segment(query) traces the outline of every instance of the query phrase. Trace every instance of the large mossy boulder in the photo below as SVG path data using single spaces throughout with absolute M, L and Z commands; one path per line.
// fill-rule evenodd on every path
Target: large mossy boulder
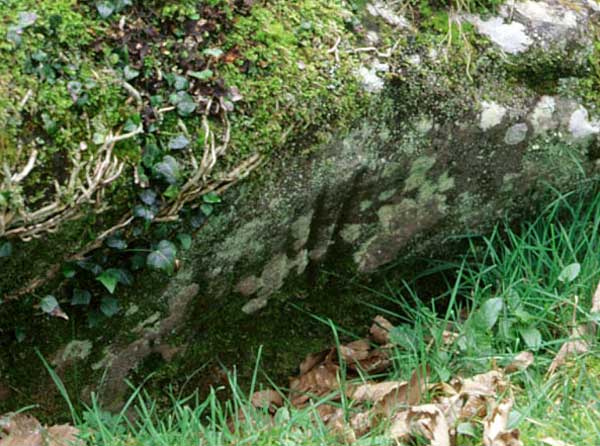
M 320 269 L 348 275 L 369 275 L 396 260 L 443 254 L 444 243 L 456 236 L 484 232 L 505 216 L 515 220 L 531 213 L 551 189 L 565 192 L 596 176 L 600 127 L 596 115 L 600 78 L 600 48 L 597 42 L 599 6 L 591 0 L 565 5 L 558 1 L 488 4 L 486 11 L 453 9 L 426 2 L 400 13 L 393 2 L 272 1 L 99 2 L 42 1 L 9 3 L 3 29 L 1 72 L 3 188 L 0 192 L 3 227 L 0 321 L 0 406 L 12 407 L 30 401 L 7 389 L 27 389 L 41 402 L 48 387 L 33 349 L 38 348 L 60 373 L 71 391 L 84 397 L 95 388 L 109 408 L 120 405 L 127 389 L 125 380 L 157 367 L 172 378 L 199 367 L 225 345 L 243 350 L 249 332 L 269 333 L 284 342 L 286 329 L 295 327 L 288 313 L 272 311 L 283 300 L 306 294 L 320 282 Z M 107 156 L 109 169 L 86 197 L 100 157 Z M 344 298 L 333 292 L 328 297 L 341 307 Z M 50 214 L 46 206 L 57 206 L 61 213 Z M 309 351 L 308 340 L 295 340 Z

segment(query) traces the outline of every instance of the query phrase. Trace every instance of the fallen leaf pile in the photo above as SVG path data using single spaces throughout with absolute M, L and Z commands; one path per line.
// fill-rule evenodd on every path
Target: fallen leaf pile
M 343 435 L 345 440 L 351 442 L 379 426 L 386 426 L 386 435 L 395 440 L 407 443 L 417 438 L 425 439 L 433 446 L 449 446 L 455 444 L 459 435 L 479 436 L 484 446 L 522 446 L 518 430 L 508 428 L 510 412 L 514 403 L 507 374 L 524 369 L 533 363 L 533 355 L 529 352 L 520 353 L 505 369 L 494 370 L 468 378 L 456 377 L 449 382 L 429 383 L 429 368 L 425 367 L 415 370 L 409 381 L 356 382 L 356 378 L 385 371 L 391 364 L 390 356 L 391 348 L 389 332 L 393 327 L 391 323 L 379 315 L 371 327 L 369 337 L 310 355 L 300 365 L 300 376 L 291 379 L 288 400 L 294 408 L 303 408 L 327 397 L 327 403 L 318 404 L 316 409 L 321 419 L 331 431 Z M 276 390 L 269 389 L 254 393 L 252 400 L 254 407 L 266 409 L 273 415 L 284 403 L 284 398 Z M 343 396 L 346 400 L 348 410 L 344 411 L 339 403 Z M 342 383 L 342 369 L 347 381 Z
M 49 427 L 42 426 L 40 422 L 35 418 L 30 415 L 9 413 L 0 417 L 0 446 L 80 446 L 84 443 L 77 438 L 79 430 L 69 425 L 57 425 Z

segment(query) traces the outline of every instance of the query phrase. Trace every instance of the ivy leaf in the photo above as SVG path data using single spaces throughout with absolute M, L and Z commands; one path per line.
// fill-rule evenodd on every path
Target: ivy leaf
M 170 140 L 168 144 L 169 149 L 174 150 L 181 150 L 185 148 L 190 144 L 190 140 L 184 135 L 178 135 Z
M 122 269 L 116 269 L 116 273 L 118 277 L 118 282 L 121 284 L 128 286 L 132 284 L 133 282 L 133 277 L 129 271 Z
M 105 19 L 109 17 L 115 12 L 115 5 L 107 1 L 103 1 L 105 2 L 101 2 L 96 5 L 97 10 L 101 17 Z
M 29 12 L 25 11 L 27 12 L 22 12 L 19 14 L 18 23 L 18 27 L 22 29 L 32 26 L 37 21 L 38 17 L 38 15 L 34 12 Z
M 64 265 L 62 269 L 63 276 L 68 279 L 73 278 L 76 274 L 76 270 L 74 266 L 70 264 L 66 264 L 68 265 Z
M 147 205 L 152 205 L 156 202 L 157 194 L 154 190 L 150 189 L 144 189 L 139 195 L 139 196 L 143 203 Z
M 211 48 L 203 50 L 203 54 L 205 55 L 217 58 L 223 55 L 223 51 L 221 49 L 217 48 Z
M 174 75 L 174 86 L 177 91 L 187 90 L 189 86 L 189 82 L 188 81 L 185 77 L 178 75 Z
M 13 248 L 12 243 L 7 241 L 0 245 L 0 258 L 8 257 L 12 255 L 13 252 Z
M 115 249 L 120 250 L 126 249 L 128 245 L 126 241 L 117 237 L 111 237 L 106 240 L 106 245 L 111 248 Z
M 486 301 L 482 306 L 480 310 L 480 313 L 484 320 L 487 328 L 490 329 L 494 327 L 504 306 L 504 302 L 502 298 L 493 298 Z
M 126 80 L 130 80 L 134 79 L 139 76 L 140 72 L 132 68 L 128 65 L 124 68 L 124 75 Z
M 151 143 L 144 148 L 142 156 L 142 162 L 146 168 L 150 168 L 160 159 L 161 151 L 159 147 L 155 144 Z
M 174 198 L 178 196 L 180 192 L 179 188 L 175 185 L 171 185 L 163 192 L 163 196 L 167 198 Z
M 145 219 L 146 221 L 150 221 L 154 219 L 155 215 L 155 214 L 152 208 L 146 206 L 140 205 L 136 205 L 134 208 L 133 212 L 134 216 Z
M 177 250 L 176 246 L 171 242 L 167 240 L 162 240 L 158 245 L 157 249 L 149 254 L 146 261 L 148 266 L 153 269 L 164 271 L 168 273 L 173 273 Z
M 96 280 L 102 283 L 109 292 L 113 295 L 119 281 L 119 277 L 120 275 L 119 270 L 112 268 L 106 270 L 96 277 Z
M 15 336 L 18 343 L 22 343 L 25 339 L 26 337 L 26 333 L 24 328 L 22 327 L 15 327 L 14 332 L 15 332 Z
M 210 192 L 204 195 L 203 196 L 203 202 L 209 204 L 217 204 L 222 202 L 222 200 L 220 196 L 214 192 Z
M 205 81 L 209 79 L 213 76 L 213 71 L 209 69 L 208 69 L 198 72 L 194 71 L 189 73 L 190 76 L 195 78 L 201 80 Z
M 100 306 L 100 311 L 107 317 L 111 317 L 117 314 L 120 310 L 120 305 L 118 300 L 112 297 L 106 296 L 102 298 Z
M 558 276 L 558 280 L 564 283 L 569 283 L 576 279 L 579 275 L 581 270 L 581 265 L 578 263 L 572 263 L 564 268 Z
M 192 238 L 190 234 L 182 233 L 181 233 L 177 235 L 177 238 L 181 245 L 184 250 L 188 250 L 191 248 L 192 242 Z
M 163 158 L 161 162 L 157 163 L 154 167 L 155 171 L 161 176 L 170 184 L 176 184 L 180 177 L 180 168 L 179 164 L 176 159 L 168 155 Z
M 212 205 L 208 204 L 204 204 L 200 206 L 201 211 L 203 212 L 206 217 L 208 217 L 213 214 L 213 209 Z
M 75 306 L 76 305 L 80 305 L 87 306 L 91 302 L 91 298 L 92 296 L 90 292 L 86 290 L 82 290 L 77 288 L 73 290 L 73 293 L 71 301 L 71 305 Z
M 190 223 L 193 228 L 196 229 L 200 228 L 204 223 L 206 221 L 206 217 L 204 213 L 202 211 L 195 213 L 191 218 Z
M 94 328 L 99 325 L 103 318 L 103 314 L 98 310 L 94 309 L 88 312 L 87 320 L 87 323 L 89 328 Z
M 191 95 L 184 91 L 181 91 L 176 94 L 171 96 L 170 99 L 173 104 L 176 105 L 179 115 L 183 117 L 189 116 L 191 114 L 197 109 L 197 105 L 194 99 Z
M 59 307 L 59 304 L 56 298 L 52 295 L 48 295 L 42 299 L 40 307 L 43 312 L 47 314 L 51 314 L 53 311 Z
M 533 350 L 537 350 L 541 347 L 542 341 L 542 336 L 540 332 L 537 328 L 533 327 L 526 327 L 528 328 L 520 329 L 520 333 L 524 341 L 528 347 Z

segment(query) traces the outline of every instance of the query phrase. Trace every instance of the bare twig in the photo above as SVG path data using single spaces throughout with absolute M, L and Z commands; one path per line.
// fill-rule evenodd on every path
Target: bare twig
M 55 232 L 60 224 L 81 217 L 83 205 L 96 203 L 98 207 L 97 212 L 104 210 L 108 205 L 101 201 L 106 188 L 120 177 L 125 167 L 125 163 L 114 156 L 113 151 L 116 143 L 132 138 L 141 133 L 143 129 L 141 126 L 133 131 L 122 135 L 109 134 L 102 146 L 95 155 L 90 155 L 86 161 L 82 159 L 82 152 L 86 146 L 80 145 L 71 158 L 72 169 L 64 186 L 55 181 L 55 193 L 52 200 L 34 210 L 30 210 L 27 204 L 20 185 L 34 169 L 37 161 L 38 151 L 33 149 L 26 164 L 20 172 L 10 175 L 11 170 L 5 163 L 4 168 L 5 174 L 1 189 L 11 193 L 11 203 L 0 211 L 0 237 L 17 237 L 27 241 L 47 233 Z

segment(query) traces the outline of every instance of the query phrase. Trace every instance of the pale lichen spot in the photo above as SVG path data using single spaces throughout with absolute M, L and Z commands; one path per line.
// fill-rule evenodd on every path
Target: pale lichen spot
M 294 250 L 299 250 L 307 243 L 310 233 L 311 224 L 313 216 L 313 210 L 307 214 L 300 217 L 291 225 L 291 230 L 292 236 L 295 240 L 294 245 Z
M 541 1 L 529 1 L 514 3 L 514 10 L 533 22 L 544 23 L 567 28 L 574 28 L 578 26 L 576 13 L 572 10 L 568 10 L 559 5 L 554 5 Z
M 438 188 L 439 192 L 446 192 L 454 188 L 455 187 L 455 183 L 454 178 L 450 177 L 450 176 L 447 170 L 439 177 L 438 182 Z
M 265 297 L 260 297 L 251 300 L 245 304 L 242 308 L 242 312 L 248 315 L 253 314 L 266 307 L 268 303 L 268 299 Z
M 435 158 L 426 156 L 422 156 L 424 157 L 417 158 L 413 163 L 411 167 L 410 174 L 406 181 L 404 191 L 407 192 L 420 188 L 426 180 L 426 175 L 429 170 L 434 166 L 435 162 Z
M 554 97 L 545 95 L 541 97 L 530 116 L 530 121 L 533 127 L 534 134 L 540 134 L 556 128 L 559 124 L 554 119 L 554 115 L 556 108 L 556 101 Z
M 466 17 L 477 28 L 478 32 L 489 38 L 493 43 L 497 45 L 505 52 L 511 54 L 517 54 L 525 51 L 533 44 L 533 40 L 527 35 L 525 25 L 514 21 L 509 23 L 505 23 L 503 17 L 492 17 L 487 20 L 482 20 L 479 16 L 470 15 Z
M 380 193 L 378 197 L 379 201 L 381 201 L 381 202 L 389 200 L 391 198 L 396 194 L 397 190 L 395 189 L 391 189 Z
M 340 237 L 347 243 L 352 244 L 360 238 L 362 225 L 358 224 L 346 224 L 340 232 Z
M 582 139 L 600 133 L 600 121 L 590 121 L 588 111 L 583 107 L 581 106 L 571 114 L 569 121 L 569 130 L 574 139 Z
M 482 101 L 481 106 L 482 110 L 480 118 L 480 123 L 479 125 L 482 130 L 486 131 L 500 124 L 507 112 L 507 108 L 493 101 Z
M 74 340 L 65 346 L 65 347 L 60 356 L 60 362 L 67 362 L 73 360 L 83 360 L 87 358 L 90 354 L 92 350 L 93 345 L 91 341 L 87 340 L 79 341 L 81 340 Z
M 364 200 L 363 202 L 362 200 L 359 206 L 361 212 L 363 212 L 369 209 L 373 204 L 374 203 L 370 200 Z

